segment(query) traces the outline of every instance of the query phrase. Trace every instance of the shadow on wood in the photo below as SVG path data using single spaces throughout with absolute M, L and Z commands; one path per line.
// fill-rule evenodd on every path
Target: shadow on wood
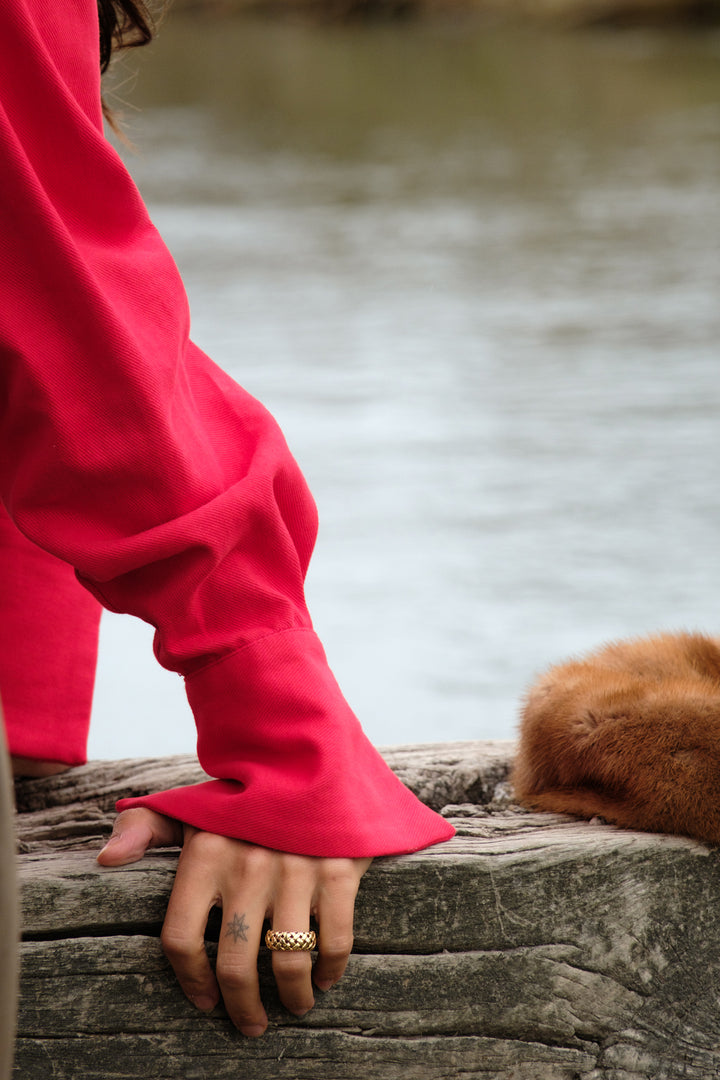
M 95 763 L 48 780 L 17 783 L 23 928 L 21 997 L 15 1070 L 16 1080 L 97 1080 L 151 1077 L 155 1080 L 400 1080 L 710 1080 L 720 1076 L 720 1037 L 717 1032 L 720 961 L 720 922 L 715 914 L 720 887 L 718 852 L 683 838 L 636 833 L 551 815 L 532 814 L 512 805 L 507 779 L 512 751 L 511 743 L 459 743 L 387 750 L 385 758 L 411 788 L 455 823 L 459 833 L 452 841 L 410 856 L 377 859 L 363 881 L 356 909 L 356 947 L 345 977 L 301 1021 L 287 1013 L 276 998 L 267 955 L 261 955 L 261 987 L 272 1025 L 260 1040 L 246 1040 L 233 1028 L 220 1006 L 207 1018 L 185 1001 L 158 943 L 177 852 L 161 851 L 128 868 L 100 869 L 94 855 L 109 830 L 117 797 L 204 778 L 193 758 Z

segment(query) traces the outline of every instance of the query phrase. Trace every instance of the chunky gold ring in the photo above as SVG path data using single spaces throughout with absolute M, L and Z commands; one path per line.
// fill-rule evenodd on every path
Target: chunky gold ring
M 265 942 L 268 948 L 275 951 L 309 951 L 315 948 L 316 942 L 316 935 L 314 931 L 283 931 L 267 930 L 265 937 Z

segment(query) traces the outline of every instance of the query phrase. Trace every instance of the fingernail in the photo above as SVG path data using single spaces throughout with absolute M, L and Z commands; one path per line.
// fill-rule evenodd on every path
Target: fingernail
M 335 984 L 335 980 L 326 978 L 326 979 L 315 980 L 315 986 L 323 992 L 327 992 Z
M 246 1036 L 252 1038 L 256 1038 L 263 1035 L 266 1029 L 260 1025 L 252 1025 L 245 1027 L 241 1027 L 241 1032 Z
M 215 1001 L 211 997 L 202 995 L 189 998 L 199 1010 L 205 1012 L 211 1012 L 215 1006 Z

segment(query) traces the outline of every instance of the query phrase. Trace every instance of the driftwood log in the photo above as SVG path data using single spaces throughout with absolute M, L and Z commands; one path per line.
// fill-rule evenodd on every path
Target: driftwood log
M 527 813 L 512 805 L 508 783 L 511 743 L 460 743 L 388 750 L 385 757 L 411 788 L 457 824 L 456 839 L 412 856 L 377 859 L 363 881 L 356 911 L 356 946 L 346 976 L 301 1021 L 284 1011 L 275 994 L 267 957 L 261 956 L 261 982 L 272 1025 L 260 1040 L 243 1039 L 219 1006 L 210 1017 L 199 1014 L 180 992 L 159 945 L 159 934 L 177 854 L 166 850 L 126 868 L 101 869 L 93 857 L 110 827 L 116 797 L 203 778 L 192 758 L 94 763 L 57 778 L 17 783 L 19 858 L 23 925 L 21 994 L 14 1076 L 19 1080 L 146 1080 L 400 1080 L 714 1080 L 720 1076 L 720 863 L 716 850 L 683 838 L 635 833 L 555 815 Z

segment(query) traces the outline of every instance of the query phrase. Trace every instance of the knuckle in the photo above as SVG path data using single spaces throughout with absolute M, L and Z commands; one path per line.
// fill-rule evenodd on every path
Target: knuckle
M 359 883 L 357 877 L 345 867 L 339 867 L 330 871 L 325 880 L 326 887 L 354 896 L 357 892 Z
M 201 831 L 196 831 L 185 839 L 184 852 L 212 861 L 220 857 L 226 857 L 227 853 L 228 838 L 217 834 Z
M 341 902 L 353 907 L 359 884 L 357 877 L 347 869 L 343 864 L 330 866 L 324 871 L 320 883 L 320 889 L 326 896 L 331 897 L 337 902 Z
M 278 952 L 273 955 L 273 968 L 276 974 L 281 976 L 284 980 L 289 981 L 306 977 L 311 967 L 311 955 L 306 952 Z
M 283 853 L 279 862 L 279 870 L 280 878 L 284 886 L 294 888 L 301 882 L 311 877 L 314 869 L 312 860 L 307 857 L 289 853 Z
M 245 988 L 256 978 L 255 967 L 248 962 L 236 960 L 231 961 L 218 959 L 216 966 L 216 977 L 221 986 L 227 990 L 235 990 Z
M 320 952 L 325 959 L 334 960 L 343 960 L 351 953 L 353 945 L 353 936 L 350 934 L 337 934 L 327 939 L 321 936 L 320 945 Z
M 165 954 L 169 959 L 177 958 L 179 959 L 192 957 L 197 953 L 197 949 L 189 938 L 185 935 L 171 927 L 163 927 L 160 938 L 162 947 Z
M 244 845 L 243 852 L 243 860 L 247 871 L 251 876 L 265 874 L 272 866 L 276 859 L 277 853 L 267 849 L 254 845 Z

